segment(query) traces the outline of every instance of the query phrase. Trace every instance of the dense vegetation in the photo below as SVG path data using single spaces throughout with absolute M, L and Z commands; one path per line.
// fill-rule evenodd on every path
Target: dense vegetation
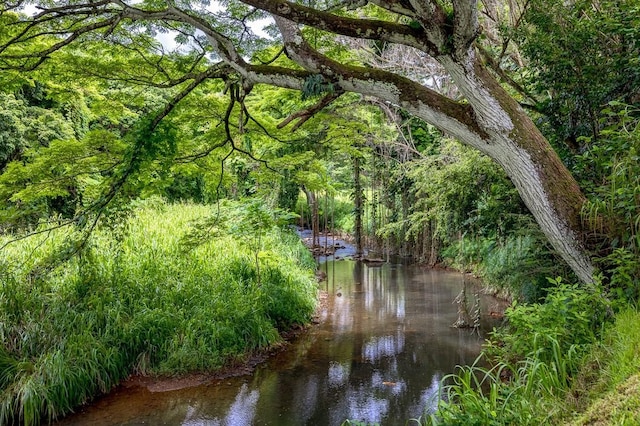
M 309 255 L 285 227 L 290 224 L 350 234 L 361 250 L 365 245 L 376 256 L 409 255 L 414 261 L 433 266 L 440 263 L 481 276 L 488 289 L 515 301 L 507 312 L 507 327 L 494 334 L 479 364 L 448 378 L 447 398 L 425 424 L 540 424 L 638 421 L 638 312 L 634 307 L 640 296 L 640 10 L 634 1 L 484 1 L 479 6 L 482 30 L 473 44 L 483 64 L 504 84 L 506 93 L 525 108 L 582 191 L 580 239 L 597 269 L 593 282 L 576 275 L 526 208 L 513 176 L 477 150 L 424 121 L 408 108 L 342 90 L 338 78 L 305 73 L 301 91 L 250 83 L 211 60 L 207 38 L 184 23 L 170 22 L 173 50 L 157 41 L 160 23 L 119 27 L 129 19 L 91 22 L 101 33 L 82 25 L 98 8 L 56 10 L 57 16 L 37 36 L 11 3 L 0 7 L 0 422 L 53 420 L 134 372 L 160 375 L 212 369 L 279 342 L 279 332 L 308 320 L 315 303 Z M 469 99 L 436 63 L 415 49 L 387 41 L 334 37 L 327 27 L 307 22 L 302 34 L 330 59 L 369 68 L 392 70 L 452 98 L 464 109 Z M 281 42 L 236 31 L 261 13 L 242 2 L 228 2 L 214 28 L 236 43 L 251 64 L 271 64 L 279 70 L 293 66 L 292 55 L 281 55 Z M 335 16 L 369 17 L 405 25 L 405 12 L 355 5 Z M 459 2 L 434 2 L 452 17 Z M 148 14 L 162 9 L 162 2 L 141 2 Z M 68 28 L 88 29 L 65 45 Z M 418 21 L 406 21 L 407 32 L 417 30 Z
M 27 424 L 37 423 L 41 415 L 51 421 L 101 392 L 106 392 L 130 374 L 171 374 L 212 370 L 242 359 L 248 352 L 267 348 L 281 341 L 280 332 L 309 321 L 316 301 L 312 258 L 296 236 L 278 228 L 265 229 L 260 246 L 253 247 L 229 233 L 194 245 L 193 226 L 215 212 L 206 206 L 170 205 L 153 199 L 135 207 L 129 220 L 122 222 L 117 230 L 105 228 L 95 231 L 90 244 L 70 262 L 45 273 L 34 273 L 34 267 L 43 261 L 66 235 L 59 229 L 6 247 L 2 265 L 0 311 L 0 333 L 3 343 L 0 353 L 1 388 L 0 423 L 7 424 L 19 420 Z M 259 250 L 259 268 L 252 250 Z

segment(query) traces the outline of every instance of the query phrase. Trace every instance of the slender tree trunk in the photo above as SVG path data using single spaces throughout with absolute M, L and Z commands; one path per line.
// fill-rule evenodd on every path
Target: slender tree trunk
M 324 210 L 323 214 L 324 218 L 323 231 L 325 239 L 324 240 L 324 253 L 326 257 L 327 255 L 328 243 L 328 199 L 327 192 L 325 189 L 324 200 Z
M 430 235 L 429 226 L 423 226 L 421 235 L 417 241 L 420 241 L 420 254 L 419 254 L 421 262 L 428 262 L 428 253 L 430 253 L 431 242 Z
M 363 243 L 363 226 L 362 221 L 364 202 L 363 192 L 361 178 L 361 160 L 359 156 L 355 156 L 353 159 L 354 169 L 354 203 L 355 225 L 354 234 L 356 249 L 356 257 L 360 257 L 364 254 Z
M 428 234 L 430 239 L 429 246 L 430 250 L 429 255 L 428 265 L 432 267 L 436 265 L 438 261 L 439 250 L 440 248 L 439 242 L 436 235 L 436 226 L 435 222 L 432 218 L 427 225 L 429 230 Z
M 303 205 L 301 202 L 300 209 L 301 207 L 300 216 L 300 225 L 301 231 L 304 227 L 304 223 L 305 221 L 304 214 L 304 210 Z
M 332 245 L 334 252 L 334 258 L 335 256 L 335 232 L 336 234 L 335 225 L 335 199 L 333 194 L 332 193 L 331 208 L 331 226 L 330 228 L 332 236 Z
M 314 192 L 309 190 L 305 187 L 303 187 L 311 213 L 312 242 L 312 247 L 319 247 L 319 234 L 318 236 L 319 228 L 319 223 L 318 206 L 317 199 Z

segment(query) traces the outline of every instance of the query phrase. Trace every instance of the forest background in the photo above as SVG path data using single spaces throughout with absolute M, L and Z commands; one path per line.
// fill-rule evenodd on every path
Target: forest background
M 421 419 L 425 422 L 540 423 L 540 416 L 576 415 L 570 421 L 606 412 L 593 402 L 595 390 L 637 386 L 632 333 L 622 329 L 638 320 L 634 307 L 640 292 L 640 166 L 638 161 L 640 84 L 640 9 L 633 1 L 576 1 L 568 3 L 536 0 L 521 2 L 482 1 L 476 6 L 478 30 L 470 44 L 480 60 L 538 127 L 586 197 L 579 207 L 580 239 L 597 271 L 590 281 L 565 262 L 512 181 L 512 172 L 406 107 L 363 93 L 351 93 L 321 71 L 297 75 L 299 90 L 249 83 L 214 59 L 224 57 L 195 23 L 130 18 L 100 21 L 111 1 L 92 4 L 53 2 L 35 17 L 18 14 L 30 2 L 4 2 L 0 30 L 0 240 L 2 247 L 2 350 L 0 354 L 1 419 L 29 423 L 56 418 L 100 392 L 105 392 L 131 371 L 156 374 L 217 368 L 232 358 L 279 341 L 278 332 L 309 320 L 314 301 L 310 258 L 282 227 L 291 223 L 353 235 L 359 249 L 366 247 L 382 256 L 401 255 L 429 265 L 443 264 L 479 275 L 488 289 L 518 302 L 508 313 L 510 329 L 496 334 L 486 353 L 495 360 L 493 370 L 464 369 L 448 389 L 458 404 L 443 403 L 440 413 Z M 383 36 L 358 40 L 302 17 L 305 41 L 330 60 L 402 75 L 448 97 L 465 109 L 470 98 L 447 69 L 426 53 Z M 266 28 L 273 38 L 256 37 L 247 23 L 265 15 L 244 2 L 225 2 L 226 8 L 206 13 L 193 4 L 180 10 L 200 11 L 204 21 L 236 43 L 241 62 L 300 70 L 283 28 Z M 416 31 L 426 23 L 409 20 L 400 12 L 372 4 L 317 2 L 309 5 L 340 17 L 392 22 Z M 221 300 L 233 295 L 240 320 L 225 318 L 227 310 L 211 301 L 219 290 Z M 626 342 L 615 371 L 601 360 L 609 357 L 614 340 Z M 149 1 L 135 6 L 150 16 L 173 5 Z M 455 20 L 458 2 L 434 2 L 446 16 Z M 159 299 L 133 303 L 159 281 Z M 255 316 L 241 296 L 248 291 L 263 309 Z M 198 306 L 170 316 L 166 306 L 188 306 L 196 299 Z M 158 33 L 176 38 L 171 50 L 157 41 Z M 602 366 L 603 378 L 586 373 L 594 363 Z M 82 378 L 70 373 L 77 363 L 85 363 Z M 478 376 L 491 383 L 490 392 L 481 392 Z M 250 333 L 232 324 L 253 323 Z M 621 416 L 639 416 L 633 406 Z M 206 321 L 220 317 L 215 330 Z M 180 275 L 179 285 L 168 279 Z

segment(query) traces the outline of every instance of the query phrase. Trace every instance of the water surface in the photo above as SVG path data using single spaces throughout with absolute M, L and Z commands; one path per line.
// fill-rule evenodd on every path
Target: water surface
M 321 323 L 299 337 L 285 350 L 257 367 L 253 374 L 220 380 L 196 387 L 167 392 L 150 392 L 147 388 L 118 389 L 60 424 L 67 425 L 311 425 L 340 425 L 346 418 L 389 425 L 404 425 L 408 419 L 421 416 L 437 404 L 440 382 L 444 375 L 455 371 L 456 365 L 472 363 L 479 353 L 482 341 L 477 334 L 451 327 L 457 318 L 457 306 L 452 302 L 463 286 L 463 275 L 456 273 L 430 270 L 419 267 L 387 264 L 374 266 L 352 261 L 331 261 L 321 266 L 329 275 L 320 288 L 328 293 L 326 306 L 321 313 Z

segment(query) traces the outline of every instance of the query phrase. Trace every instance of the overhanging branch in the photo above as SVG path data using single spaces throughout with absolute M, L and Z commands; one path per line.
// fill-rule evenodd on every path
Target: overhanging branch
M 422 28 L 387 21 L 370 19 L 359 19 L 336 15 L 332 13 L 284 0 L 242 0 L 242 2 L 283 18 L 322 30 L 351 37 L 383 41 L 411 46 L 433 54 L 437 54 L 437 47 L 432 44 Z
M 349 92 L 354 92 L 369 96 L 373 96 L 401 107 L 432 123 L 447 133 L 463 140 L 476 139 L 486 139 L 486 134 L 476 120 L 472 108 L 468 105 L 457 102 L 433 90 L 407 78 L 380 69 L 344 65 L 321 54 L 310 46 L 304 39 L 300 30 L 294 22 L 276 16 L 276 22 L 283 36 L 288 54 L 292 59 L 312 73 L 320 73 L 332 81 L 333 86 Z

